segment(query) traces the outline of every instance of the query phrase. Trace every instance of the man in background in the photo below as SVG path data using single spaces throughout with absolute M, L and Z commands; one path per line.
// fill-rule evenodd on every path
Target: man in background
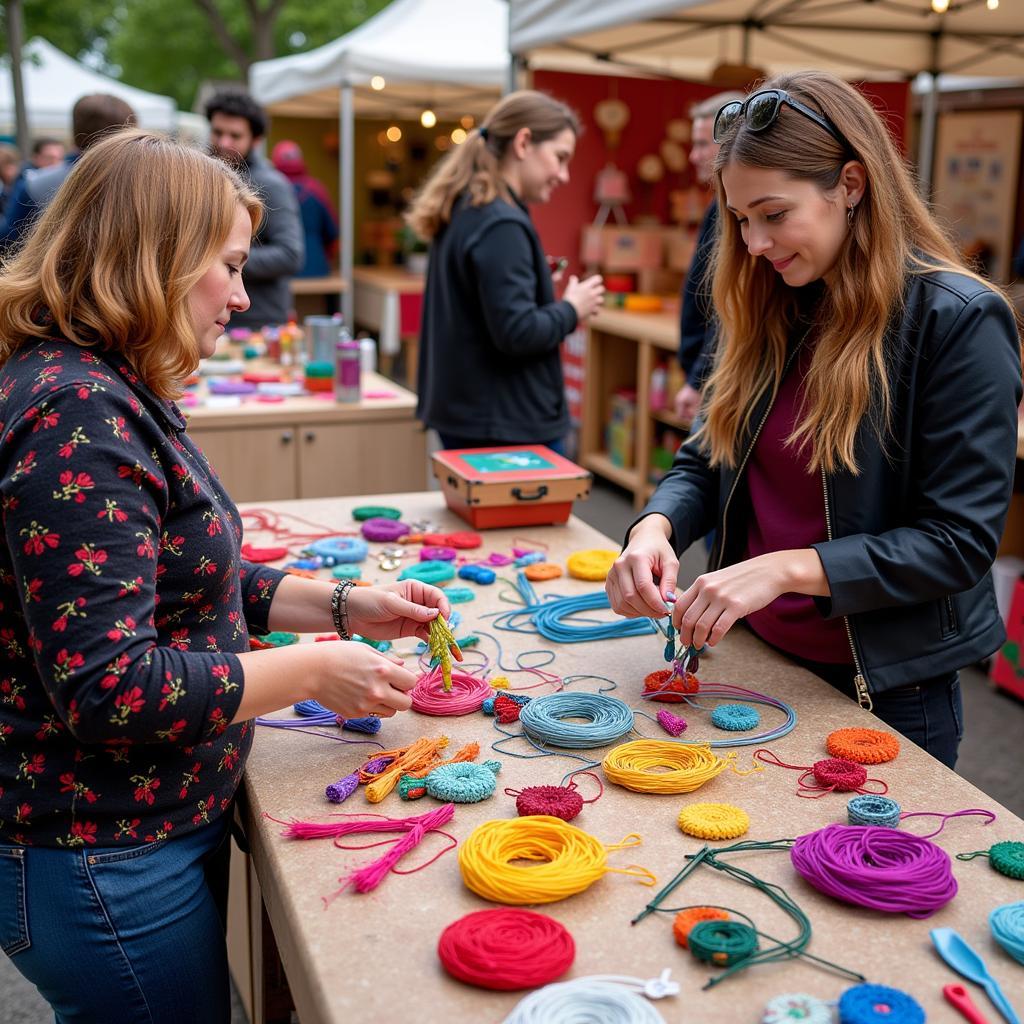
M 40 170 L 59 164 L 65 157 L 65 145 L 60 141 L 53 138 L 38 138 L 33 143 L 30 159 L 27 163 L 26 169 Z
M 267 325 L 282 324 L 288 320 L 291 309 L 289 279 L 298 274 L 303 265 L 305 252 L 302 227 L 297 200 L 291 183 L 260 155 L 257 148 L 266 134 L 267 120 L 265 112 L 251 96 L 241 90 L 225 90 L 217 93 L 206 103 L 206 116 L 210 123 L 210 143 L 217 155 L 246 173 L 260 192 L 267 210 L 243 270 L 243 281 L 251 304 L 246 312 L 232 314 L 231 325 L 257 330 Z
M 686 383 L 675 396 L 674 405 L 676 415 L 687 422 L 691 422 L 700 409 L 703 385 L 712 368 L 714 353 L 714 316 L 711 298 L 711 281 L 708 274 L 708 266 L 717 228 L 717 202 L 713 197 L 700 229 L 691 265 L 684 284 L 680 320 L 679 362 L 686 376 Z M 744 93 L 730 91 L 717 94 L 693 106 L 690 113 L 692 123 L 690 161 L 698 181 L 705 187 L 712 185 L 713 170 L 719 147 L 713 140 L 714 119 L 719 109 L 727 103 L 744 99 Z

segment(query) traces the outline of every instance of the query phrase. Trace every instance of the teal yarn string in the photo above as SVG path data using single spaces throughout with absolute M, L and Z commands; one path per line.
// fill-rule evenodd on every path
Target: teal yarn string
M 501 768 L 501 762 L 490 760 L 480 764 L 462 762 L 439 766 L 431 771 L 424 780 L 426 791 L 433 797 L 448 803 L 476 803 L 488 798 L 494 793 L 496 786 L 496 777 Z
M 752 956 L 759 948 L 757 933 L 750 925 L 737 921 L 702 921 L 691 929 L 687 937 L 687 943 L 690 950 L 696 958 L 704 962 L 720 966 L 731 966 Z
M 711 721 L 714 726 L 727 731 L 747 731 L 756 727 L 760 722 L 760 716 L 756 709 L 745 705 L 737 704 L 720 704 L 713 709 L 711 716 Z
M 1024 965 L 1024 901 L 999 906 L 989 914 L 989 923 L 994 938 L 1003 949 L 1020 964 Z
M 898 828 L 901 820 L 901 807 L 896 801 L 884 796 L 874 795 L 860 795 L 851 799 L 847 805 L 848 821 L 850 825 L 872 825 L 890 828 Z
M 633 727 L 633 710 L 620 700 L 601 694 L 562 692 L 536 698 L 524 707 L 520 715 L 520 722 L 527 735 L 542 745 L 582 749 L 605 746 L 627 734 Z M 582 723 L 571 719 L 586 719 Z

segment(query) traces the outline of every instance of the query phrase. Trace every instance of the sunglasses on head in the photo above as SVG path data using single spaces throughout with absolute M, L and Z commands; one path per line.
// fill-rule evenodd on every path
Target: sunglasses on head
M 720 144 L 733 130 L 741 118 L 745 120 L 746 126 L 753 132 L 764 131 L 777 121 L 783 103 L 798 112 L 826 131 L 852 155 L 856 152 L 847 139 L 828 118 L 795 99 L 782 89 L 769 89 L 754 93 L 742 101 L 731 101 L 718 110 L 713 127 L 713 140 Z

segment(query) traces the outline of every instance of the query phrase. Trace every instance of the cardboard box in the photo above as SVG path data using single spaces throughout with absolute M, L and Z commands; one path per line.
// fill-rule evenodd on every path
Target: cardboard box
M 517 446 L 437 451 L 432 456 L 433 473 L 440 483 L 448 507 L 476 529 L 525 527 L 567 522 L 574 501 L 589 497 L 592 477 L 588 471 L 542 445 Z
M 665 232 L 666 258 L 666 265 L 670 269 L 684 274 L 688 272 L 696 248 L 697 232 L 693 230 L 686 230 L 682 228 L 673 228 Z
M 663 261 L 664 246 L 662 229 L 658 227 L 603 227 L 601 237 L 602 251 L 601 266 L 607 272 L 629 272 L 660 267 Z

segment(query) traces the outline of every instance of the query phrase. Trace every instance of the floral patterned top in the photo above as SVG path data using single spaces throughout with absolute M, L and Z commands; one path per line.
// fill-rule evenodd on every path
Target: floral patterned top
M 124 359 L 57 339 L 27 345 L 0 369 L 0 843 L 70 847 L 131 845 L 191 831 L 223 814 L 236 790 L 252 740 L 252 722 L 229 726 L 242 698 L 243 672 L 236 653 L 248 651 L 248 628 L 264 631 L 280 572 L 240 560 L 241 517 L 200 451 L 189 441 L 179 408 L 154 396 Z

